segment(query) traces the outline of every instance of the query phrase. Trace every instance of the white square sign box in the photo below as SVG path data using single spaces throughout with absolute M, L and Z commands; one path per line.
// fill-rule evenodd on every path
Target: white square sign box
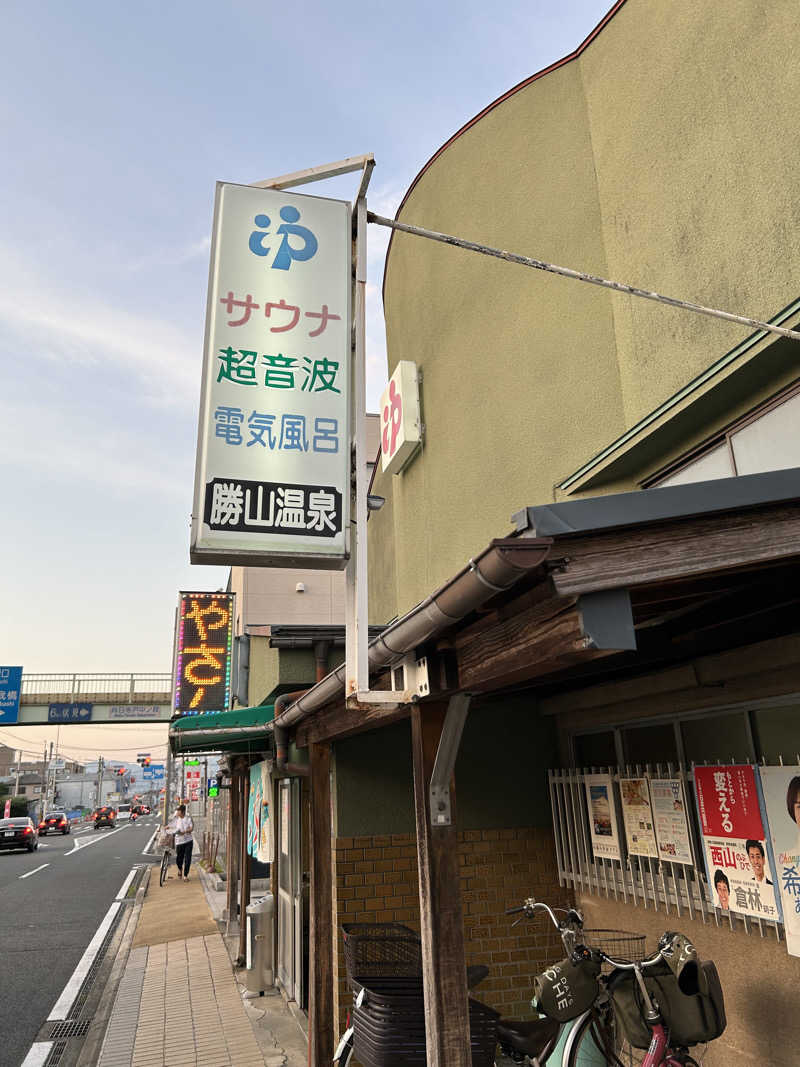
M 194 563 L 342 568 L 347 555 L 350 501 L 351 215 L 348 202 L 227 183 L 217 183 L 209 284 L 190 559 Z
M 399 361 L 381 398 L 380 406 L 381 422 L 381 449 L 382 471 L 394 474 L 399 474 L 420 446 L 422 438 L 419 392 L 419 376 L 416 363 L 412 361 Z

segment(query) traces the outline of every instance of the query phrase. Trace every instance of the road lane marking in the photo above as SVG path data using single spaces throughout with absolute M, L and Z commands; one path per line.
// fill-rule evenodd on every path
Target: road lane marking
M 50 865 L 49 863 L 45 863 L 40 866 L 18 877 L 21 879 L 19 880 L 27 878 Z
M 57 1021 L 66 1019 L 111 925 L 121 905 L 121 901 L 118 896 L 110 906 L 106 914 L 55 1005 L 47 1019 L 48 1022 Z M 120 891 L 120 892 L 129 884 L 130 874 Z
M 48 1057 L 53 1046 L 53 1041 L 47 1041 L 43 1042 L 35 1042 L 20 1067 L 43 1067 Z
M 138 865 L 131 870 L 121 888 L 116 898 L 114 898 L 118 901 L 125 899 L 131 883 L 138 872 L 139 868 Z
M 86 848 L 91 847 L 102 841 L 106 840 L 115 834 L 122 831 L 125 827 L 120 827 L 120 828 L 113 830 L 106 834 L 93 840 L 83 844 L 76 840 L 74 844 L 73 848 L 70 852 L 64 853 L 68 857 L 74 855 L 78 852 L 82 851 Z
M 152 855 L 150 850 L 157 835 L 159 829 L 155 829 L 141 854 L 144 855 Z

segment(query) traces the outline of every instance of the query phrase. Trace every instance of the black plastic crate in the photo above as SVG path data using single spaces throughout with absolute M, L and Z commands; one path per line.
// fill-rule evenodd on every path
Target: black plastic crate
M 378 978 L 369 980 L 366 984 L 366 1001 L 353 1012 L 355 1057 L 366 1067 L 426 1067 L 426 1054 L 425 1014 L 422 979 L 410 977 L 404 980 L 397 978 L 382 980 Z M 496 1033 L 499 1014 L 479 1001 L 469 998 L 469 1008 L 472 1060 L 473 1067 L 492 1067 L 496 1045 Z
M 421 942 L 419 935 L 412 929 L 400 923 L 355 923 L 341 925 L 348 981 L 352 985 L 355 979 L 366 979 L 372 977 L 419 977 L 422 972 Z

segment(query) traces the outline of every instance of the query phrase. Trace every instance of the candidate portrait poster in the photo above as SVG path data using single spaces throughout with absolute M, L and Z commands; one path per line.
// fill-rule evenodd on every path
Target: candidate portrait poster
M 650 791 L 647 777 L 620 778 L 619 782 L 621 803 L 627 848 L 630 854 L 654 858 L 659 857 L 654 829 L 654 820 L 651 806 Z
M 781 900 L 787 947 L 789 954 L 800 956 L 800 766 L 782 767 L 761 767 L 759 770 L 776 873 L 776 881 Z
M 682 780 L 678 778 L 650 779 L 650 792 L 659 857 L 664 860 L 690 865 L 693 861 L 687 817 L 686 803 Z
M 621 860 L 617 823 L 617 817 L 612 778 L 606 774 L 594 774 L 585 776 L 585 785 L 591 842 L 595 858 L 613 859 Z
M 725 912 L 773 920 L 780 918 L 768 845 L 760 807 L 759 792 L 753 767 L 748 764 L 694 767 L 696 797 L 703 839 L 704 854 L 712 903 Z

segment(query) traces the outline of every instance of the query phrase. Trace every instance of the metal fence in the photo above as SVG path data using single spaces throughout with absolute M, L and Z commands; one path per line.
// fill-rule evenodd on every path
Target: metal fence
M 39 697 L 48 699 L 61 696 L 72 699 L 87 695 L 111 695 L 133 702 L 145 695 L 171 694 L 172 676 L 168 673 L 53 673 L 49 674 L 23 674 L 21 696 L 27 703 Z
M 701 846 L 701 835 L 694 802 L 694 778 L 693 769 L 667 764 L 549 770 L 548 777 L 560 884 L 639 907 L 702 919 L 704 923 L 729 924 L 731 929 L 741 928 L 748 933 L 758 932 L 763 937 L 773 934 L 780 941 L 783 937 L 783 924 L 777 920 L 750 917 L 721 909 L 711 903 Z M 688 864 L 629 854 L 626 849 L 624 831 L 619 826 L 620 860 L 596 856 L 592 848 L 585 786 L 587 775 L 610 774 L 618 795 L 619 779 L 647 776 L 652 779 L 680 778 L 683 784 L 692 850 L 692 863 Z

